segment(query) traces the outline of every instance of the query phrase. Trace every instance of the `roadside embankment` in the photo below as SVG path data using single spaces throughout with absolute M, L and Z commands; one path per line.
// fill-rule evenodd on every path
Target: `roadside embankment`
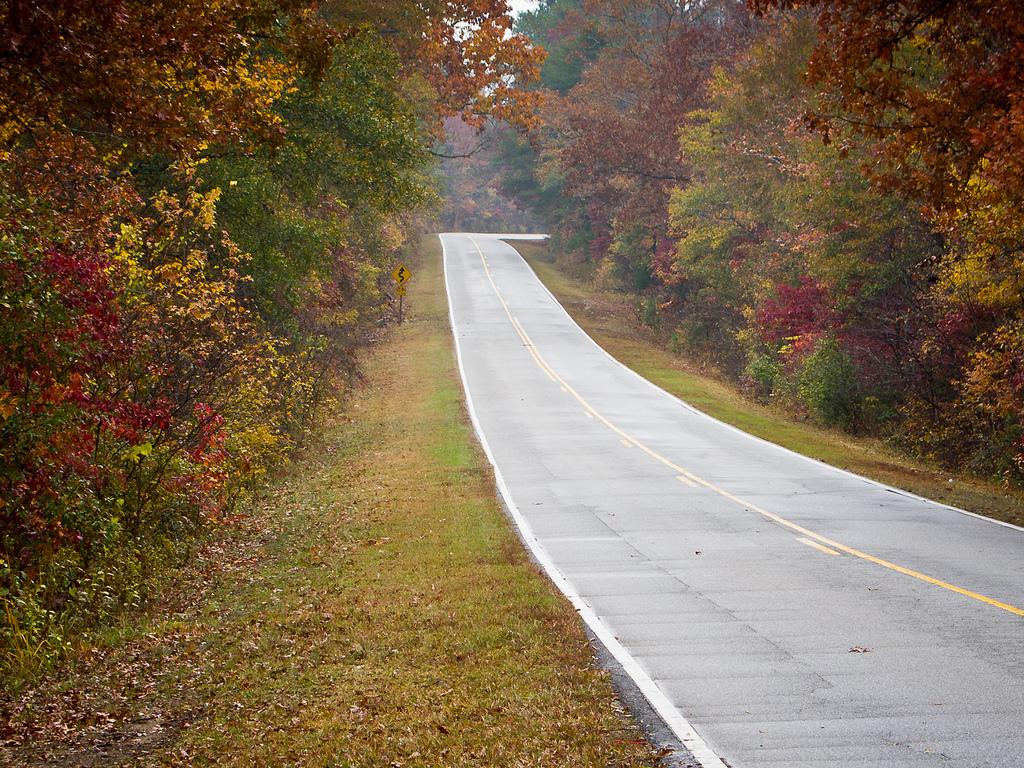
M 615 698 L 607 674 L 597 668 L 577 615 L 530 561 L 496 499 L 491 472 L 469 429 L 454 361 L 436 238 L 431 240 L 421 263 L 412 265 L 407 322 L 392 331 L 364 360 L 365 381 L 326 426 L 320 441 L 296 461 L 234 533 L 206 548 L 200 571 L 183 575 L 167 607 L 111 636 L 57 677 L 5 704 L 0 764 L 69 766 L 165 765 L 272 766 L 637 766 L 658 764 L 651 748 Z

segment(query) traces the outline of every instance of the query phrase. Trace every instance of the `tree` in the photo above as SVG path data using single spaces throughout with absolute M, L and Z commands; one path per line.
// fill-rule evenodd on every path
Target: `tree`
M 512 32 L 513 22 L 507 0 L 425 0 L 415 3 L 392 0 L 383 3 L 364 0 L 337 2 L 324 3 L 322 12 L 337 27 L 353 31 L 371 28 L 391 40 L 404 65 L 432 92 L 435 118 L 458 114 L 470 124 L 481 127 L 489 116 L 524 128 L 535 121 L 536 93 L 527 87 L 537 78 L 544 52 L 525 37 Z M 439 123 L 434 135 L 441 136 Z
M 920 0 L 895 4 L 856 0 L 822 3 L 817 0 L 752 0 L 751 6 L 762 12 L 772 8 L 814 7 L 820 38 L 809 62 L 808 75 L 820 90 L 821 102 L 808 117 L 826 136 L 833 127 L 841 124 L 872 140 L 877 161 L 867 166 L 874 178 L 922 202 L 936 221 L 954 233 L 973 223 L 985 228 L 1011 227 L 1014 236 L 1008 240 L 996 238 L 1012 249 L 1020 249 L 1019 211 L 1024 203 L 1024 7 L 1013 0 L 968 0 L 938 3 Z
M 523 126 L 532 120 L 530 83 L 543 53 L 513 34 L 504 0 L 368 3 L 244 0 L 219 2 L 10 0 L 0 6 L 0 337 L 0 608 L 0 659 L 40 665 L 59 657 L 72 636 L 143 600 L 152 574 L 184 554 L 193 531 L 224 519 L 311 426 L 326 393 L 340 389 L 356 370 L 354 354 L 390 312 L 383 276 L 418 232 L 425 208 L 435 201 L 430 177 L 431 148 L 446 114 L 461 114 L 477 125 L 496 114 Z
M 587 31 L 576 33 L 574 40 L 601 42 L 585 50 L 590 60 L 577 84 L 561 98 L 553 99 L 547 113 L 553 127 L 550 144 L 568 193 L 580 201 L 583 226 L 590 233 L 588 257 L 605 262 L 604 273 L 634 285 L 648 281 L 653 258 L 667 240 L 666 204 L 671 187 L 684 183 L 690 174 L 676 149 L 675 133 L 687 113 L 705 104 L 707 79 L 713 62 L 728 60 L 745 38 L 747 17 L 741 4 L 726 1 L 687 5 L 648 3 L 623 4 L 592 0 L 565 16 Z
M 897 197 L 872 190 L 859 171 L 860 154 L 854 147 L 822 144 L 798 119 L 816 100 L 801 76 L 814 40 L 813 29 L 804 19 L 788 19 L 770 26 L 731 72 L 720 71 L 713 80 L 711 108 L 694 113 L 680 135 L 683 154 L 698 172 L 695 181 L 675 193 L 670 209 L 679 241 L 676 255 L 659 277 L 675 290 L 676 315 L 692 345 L 711 354 L 734 375 L 745 373 L 763 394 L 810 401 L 800 393 L 814 393 L 815 404 L 829 403 L 827 390 L 809 386 L 809 369 L 820 380 L 827 363 L 841 364 L 844 375 L 831 378 L 844 402 L 854 391 L 891 405 L 899 400 L 913 364 L 927 274 L 914 274 L 913 266 L 941 252 L 920 215 Z M 849 403 L 836 410 L 812 406 L 826 420 L 842 412 L 845 426 L 858 426 Z
M 829 3 L 756 0 L 750 4 L 759 10 L 808 6 L 815 10 L 819 35 L 808 72 L 819 93 L 819 104 L 807 112 L 808 121 L 826 136 L 847 130 L 862 138 L 870 152 L 863 167 L 880 188 L 896 190 L 922 209 L 945 239 L 946 248 L 937 262 L 933 298 L 948 320 L 938 326 L 929 355 L 944 360 L 955 395 L 925 400 L 914 411 L 917 444 L 932 455 L 950 457 L 985 471 L 1019 478 L 1024 430 L 1024 403 L 1014 382 L 1024 374 L 1020 329 L 1024 311 L 1024 121 L 1024 6 L 1009 0 L 971 0 L 937 3 L 916 0 L 892 5 L 850 0 Z M 1003 376 L 990 376 L 993 359 L 1010 366 Z

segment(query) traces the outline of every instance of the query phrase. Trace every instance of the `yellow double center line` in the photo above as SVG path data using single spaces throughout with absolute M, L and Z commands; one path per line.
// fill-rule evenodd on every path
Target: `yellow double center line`
M 494 280 L 485 257 L 476 240 L 471 237 L 471 241 L 479 254 L 487 278 L 513 327 L 536 364 L 549 378 L 580 403 L 587 415 L 599 421 L 620 437 L 624 443 L 634 446 L 675 472 L 684 484 L 700 486 L 768 519 L 788 529 L 813 542 L 919 580 L 1023 617 L 1024 609 L 1015 606 L 941 580 L 848 546 L 813 531 L 762 508 L 731 493 L 698 476 L 645 445 L 610 421 L 596 410 L 563 378 L 548 364 L 511 310 Z

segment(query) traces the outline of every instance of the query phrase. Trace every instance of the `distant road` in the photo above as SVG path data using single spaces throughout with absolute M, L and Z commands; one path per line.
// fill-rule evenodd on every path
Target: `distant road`
M 705 768 L 990 768 L 1024 767 L 1024 530 L 968 515 L 820 464 L 735 430 L 699 413 L 615 362 L 577 327 L 511 246 L 491 235 L 442 234 L 453 329 L 474 422 L 498 473 L 499 487 L 539 560 Z

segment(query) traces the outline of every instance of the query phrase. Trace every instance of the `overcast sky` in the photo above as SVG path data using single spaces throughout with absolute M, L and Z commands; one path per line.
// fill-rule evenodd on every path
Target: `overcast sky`
M 509 0 L 509 2 L 513 15 L 517 14 L 525 10 L 533 10 L 538 4 L 537 0 Z

